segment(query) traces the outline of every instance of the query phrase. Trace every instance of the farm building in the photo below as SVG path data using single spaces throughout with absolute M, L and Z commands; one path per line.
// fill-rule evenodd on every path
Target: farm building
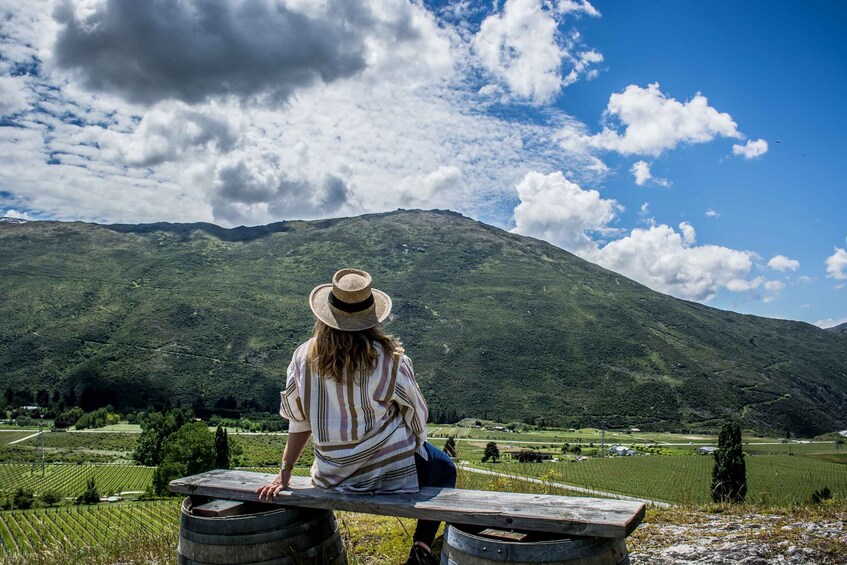
M 718 450 L 718 448 L 717 447 L 709 446 L 705 446 L 698 448 L 697 453 L 703 455 L 708 455 L 712 454 Z
M 609 448 L 609 454 L 613 456 L 633 456 L 638 455 L 637 451 L 633 449 L 617 445 L 619 446 L 613 446 Z

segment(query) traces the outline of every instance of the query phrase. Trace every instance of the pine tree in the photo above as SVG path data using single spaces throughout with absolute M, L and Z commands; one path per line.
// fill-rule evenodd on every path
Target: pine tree
M 228 469 L 230 464 L 230 453 L 227 432 L 222 426 L 218 426 L 216 430 L 215 439 L 215 452 L 216 450 L 215 464 L 216 468 L 223 469 Z
M 444 446 L 443 451 L 449 456 L 453 458 L 457 457 L 457 451 L 456 444 L 455 440 L 453 436 L 449 436 Z
M 719 437 L 718 449 L 714 454 L 715 463 L 712 473 L 712 501 L 720 503 L 727 502 L 738 503 L 743 502 L 747 493 L 746 470 L 742 445 L 740 424 L 736 421 L 727 421 L 722 427 Z
M 76 498 L 76 504 L 98 504 L 100 497 L 96 484 L 95 479 L 93 476 L 86 479 L 86 491 Z

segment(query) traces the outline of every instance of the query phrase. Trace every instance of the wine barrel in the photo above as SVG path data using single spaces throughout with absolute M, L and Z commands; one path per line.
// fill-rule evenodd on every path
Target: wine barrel
M 180 532 L 178 548 L 178 564 L 186 565 L 347 565 L 347 560 L 333 511 L 262 504 L 254 504 L 249 513 L 223 517 L 199 516 L 192 514 L 192 502 L 189 496 L 182 503 L 180 521 Z
M 513 541 L 478 535 L 485 528 L 480 527 L 450 524 L 445 532 L 440 565 L 500 565 L 505 563 L 517 565 L 541 564 L 594 565 L 630 565 L 625 539 L 582 537 L 571 537 L 540 532 L 528 533 L 523 541 Z

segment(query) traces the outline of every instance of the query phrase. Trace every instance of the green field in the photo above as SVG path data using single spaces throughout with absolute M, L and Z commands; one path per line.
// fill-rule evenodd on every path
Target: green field
M 2 430 L 0 433 L 0 445 L 7 445 L 12 442 L 18 441 L 34 434 L 35 432 L 32 430 Z
M 165 533 L 177 533 L 179 525 L 178 509 L 179 499 L 128 504 L 103 505 L 88 507 L 69 507 L 21 511 L 0 511 L 0 540 L 2 544 L 3 554 L 43 552 L 67 552 L 78 553 L 81 548 L 92 547 L 104 544 L 120 547 L 122 542 L 138 538 L 147 538 Z
M 50 432 L 43 434 L 43 444 L 45 448 L 56 449 L 91 449 L 108 451 L 131 452 L 135 447 L 139 434 L 135 433 L 109 432 Z M 39 438 L 35 437 L 20 443 L 29 446 L 33 446 L 37 444 Z
M 527 476 L 615 493 L 680 504 L 702 504 L 710 502 L 710 489 L 713 460 L 706 456 L 640 456 L 630 457 L 594 458 L 579 462 L 553 463 L 530 463 L 504 462 L 493 464 L 474 463 L 474 466 L 497 472 Z M 812 492 L 825 486 L 830 487 L 834 497 L 847 498 L 847 467 L 838 463 L 811 457 L 779 455 L 746 457 L 748 485 L 747 503 L 773 505 L 805 504 L 810 500 Z
M 48 432 L 12 445 L 5 441 L 6 436 L 16 435 L 20 432 L 3 432 L 0 436 L 0 463 L 19 463 L 30 462 L 36 458 L 36 449 L 41 443 L 44 447 L 44 459 L 48 463 L 131 463 L 131 455 L 140 434 L 134 433 L 80 432 Z M 18 438 L 33 434 L 30 432 Z
M 127 465 L 46 465 L 45 476 L 41 477 L 40 466 L 35 472 L 30 464 L 2 464 L 0 468 L 0 495 L 7 496 L 17 488 L 22 487 L 31 490 L 37 495 L 44 492 L 52 491 L 66 497 L 74 497 L 84 493 L 87 480 L 92 477 L 95 479 L 97 488 L 101 496 L 105 496 L 126 491 L 143 491 L 151 484 L 153 468 Z

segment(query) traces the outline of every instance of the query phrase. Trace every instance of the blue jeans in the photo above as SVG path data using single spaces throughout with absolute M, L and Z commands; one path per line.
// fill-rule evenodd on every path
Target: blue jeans
M 454 488 L 456 484 L 456 468 L 452 460 L 444 452 L 427 442 L 424 444 L 429 460 L 424 460 L 419 454 L 415 453 L 415 458 L 418 481 L 420 487 L 445 487 Z M 416 529 L 413 538 L 414 542 L 420 541 L 431 547 L 438 529 L 440 522 L 436 521 L 418 520 Z

